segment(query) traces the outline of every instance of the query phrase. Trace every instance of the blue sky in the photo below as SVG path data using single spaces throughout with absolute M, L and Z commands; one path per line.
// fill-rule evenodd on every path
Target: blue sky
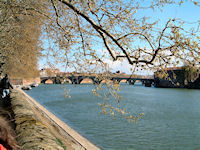
M 138 13 L 142 15 L 140 16 L 149 16 L 155 19 L 160 19 L 162 22 L 168 20 L 170 18 L 181 18 L 187 21 L 195 21 L 199 20 L 200 8 L 200 7 L 199 7 L 195 5 L 191 2 L 184 2 L 181 6 L 175 5 L 173 4 L 164 6 L 162 11 L 158 10 L 160 9 L 154 9 L 156 10 L 149 9 L 145 11 L 146 10 L 140 10 L 142 11 Z
M 137 17 L 141 17 L 145 16 L 147 17 L 151 17 L 152 20 L 160 20 L 159 24 L 157 26 L 158 28 L 163 27 L 164 27 L 165 23 L 169 20 L 169 18 L 173 19 L 174 18 L 180 18 L 188 22 L 195 22 L 200 21 L 200 7 L 196 6 L 191 2 L 186 2 L 181 5 L 182 6 L 169 5 L 165 6 L 161 11 L 158 9 L 157 9 L 153 11 L 152 9 L 144 10 L 139 10 L 137 14 Z M 127 61 L 111 63 L 111 61 L 107 60 L 110 64 L 111 68 L 113 72 L 119 70 L 121 70 L 126 73 L 131 73 L 130 70 L 130 66 Z M 40 68 L 47 67 L 46 59 L 45 58 L 41 58 L 39 62 L 39 66 Z M 57 67 L 58 67 L 63 71 L 74 71 L 71 69 L 63 70 L 63 66 L 62 68 L 59 64 Z M 48 49 L 48 44 L 44 39 L 44 49 Z M 185 24 L 187 25 L 183 27 L 185 28 L 190 28 L 191 26 L 191 24 Z M 143 74 L 143 72 L 138 72 L 138 74 Z M 145 74 L 148 74 L 146 71 Z M 99 46 L 98 49 L 100 49 Z

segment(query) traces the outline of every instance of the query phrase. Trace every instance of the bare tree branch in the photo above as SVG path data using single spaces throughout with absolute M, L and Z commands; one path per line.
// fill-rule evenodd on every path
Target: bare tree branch
M 129 63 L 132 64 L 133 64 L 132 60 L 131 59 L 126 51 L 118 42 L 109 32 L 105 30 L 101 27 L 96 24 L 93 20 L 84 14 L 71 4 L 67 1 L 65 0 L 59 0 L 60 2 L 65 4 L 66 5 L 79 15 L 83 17 L 87 22 L 91 24 L 96 31 L 101 35 L 100 31 L 102 32 L 110 38 L 111 38 L 114 43 L 120 48 L 125 55 L 128 60 Z
M 135 35 L 139 35 L 144 37 L 147 41 L 153 50 L 154 50 L 154 48 L 148 37 L 141 33 L 129 33 L 117 39 L 118 41 L 123 39 L 124 38 L 128 37 L 126 36 Z

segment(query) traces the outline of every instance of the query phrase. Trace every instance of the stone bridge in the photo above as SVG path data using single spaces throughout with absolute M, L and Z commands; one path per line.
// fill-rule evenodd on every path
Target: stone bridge
M 81 84 L 81 83 L 84 79 L 88 79 L 92 81 L 93 84 L 99 84 L 103 82 L 111 81 L 115 83 L 120 83 L 122 80 L 129 84 L 135 85 L 133 84 L 137 81 L 141 81 L 145 86 L 149 87 L 154 83 L 154 79 L 153 76 L 146 76 L 132 77 L 129 75 L 123 75 L 111 74 L 111 75 L 106 77 L 95 75 L 83 75 L 81 74 L 77 75 L 77 74 L 75 75 L 71 74 L 73 75 L 62 76 L 44 77 L 40 77 L 41 81 L 41 83 L 45 84 L 47 80 L 51 80 L 53 84 L 60 84 L 68 82 L 68 83 L 75 84 Z

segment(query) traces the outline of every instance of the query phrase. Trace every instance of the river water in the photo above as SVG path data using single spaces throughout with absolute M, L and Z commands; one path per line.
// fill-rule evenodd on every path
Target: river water
M 139 85 L 132 85 L 122 84 L 120 90 L 120 94 L 124 99 L 120 102 L 120 106 L 127 109 L 131 113 L 135 114 L 144 113 L 144 116 L 139 120 L 137 124 L 130 123 L 123 117 L 119 115 L 113 118 L 111 116 L 102 114 L 101 108 L 97 104 L 103 102 L 102 98 L 99 98 L 93 95 L 92 90 L 95 87 L 92 85 L 71 85 L 69 84 L 65 85 L 43 85 L 26 92 L 32 97 L 54 114 L 73 128 L 90 141 L 102 149 L 107 150 L 200 150 L 200 90 L 182 89 L 175 89 L 147 87 Z M 71 97 L 70 99 L 65 97 L 65 90 L 67 90 L 70 89 L 69 93 Z

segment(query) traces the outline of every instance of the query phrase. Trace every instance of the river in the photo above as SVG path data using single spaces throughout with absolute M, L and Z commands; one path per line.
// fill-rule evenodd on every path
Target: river
M 54 114 L 73 128 L 90 141 L 99 147 L 104 150 L 200 150 L 200 90 L 184 89 L 156 88 L 152 87 L 146 87 L 139 85 L 134 85 L 122 84 L 120 90 L 120 94 L 124 98 L 120 102 L 120 106 L 127 109 L 130 113 L 135 114 L 144 113 L 144 116 L 139 120 L 137 124 L 129 123 L 123 116 L 119 115 L 113 118 L 111 116 L 102 114 L 101 108 L 97 105 L 103 102 L 102 98 L 99 98 L 93 95 L 92 90 L 95 86 L 86 84 L 74 85 L 66 84 L 68 85 L 43 85 L 26 92 L 32 97 Z M 65 98 L 65 89 L 70 90 L 69 94 L 72 98 Z

